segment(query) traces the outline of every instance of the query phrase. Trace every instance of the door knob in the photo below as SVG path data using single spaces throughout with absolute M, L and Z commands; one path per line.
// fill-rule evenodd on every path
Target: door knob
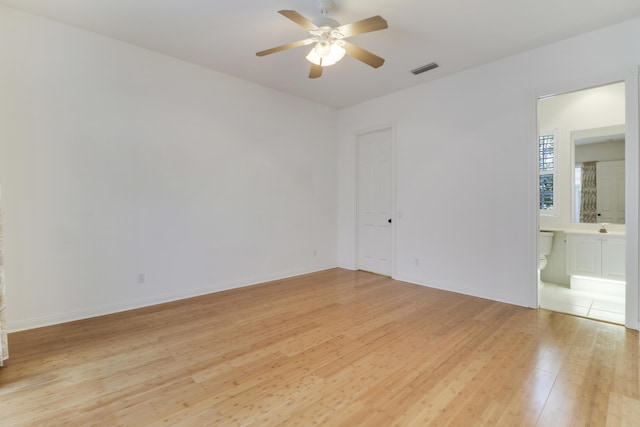
M 392 223 L 392 219 L 390 219 L 392 218 L 388 219 L 388 223 Z

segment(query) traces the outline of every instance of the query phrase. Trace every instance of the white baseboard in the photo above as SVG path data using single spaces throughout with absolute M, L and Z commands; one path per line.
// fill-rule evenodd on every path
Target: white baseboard
M 263 283 L 326 270 L 336 268 L 338 265 L 328 265 L 311 269 L 283 271 L 275 274 L 226 282 L 208 286 L 194 288 L 133 300 L 124 301 L 117 303 L 91 307 L 39 317 L 24 319 L 7 323 L 7 329 L 9 333 L 16 332 L 101 316 L 150 306 L 199 296 Z
M 466 295 L 490 300 L 525 307 L 529 307 L 525 297 L 515 298 L 512 296 L 494 292 L 482 292 L 475 288 L 470 288 L 462 285 L 449 283 L 445 284 L 421 278 L 409 276 L 398 276 L 393 279 L 432 288 Z

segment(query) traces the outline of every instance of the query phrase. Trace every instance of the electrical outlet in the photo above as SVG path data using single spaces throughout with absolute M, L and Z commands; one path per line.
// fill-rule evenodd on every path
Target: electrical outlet
M 314 257 L 317 256 L 317 251 L 315 248 L 313 251 L 313 255 Z
M 137 276 L 137 283 L 140 284 L 144 284 L 145 282 L 145 273 L 138 273 Z
M 415 266 L 419 266 L 420 265 L 420 261 L 419 258 L 415 258 Z

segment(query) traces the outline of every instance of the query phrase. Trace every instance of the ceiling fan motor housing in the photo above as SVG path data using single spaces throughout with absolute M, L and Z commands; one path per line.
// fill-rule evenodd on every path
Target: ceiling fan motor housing
M 320 28 L 325 27 L 336 28 L 340 26 L 339 22 L 333 19 L 329 18 L 325 16 L 322 16 L 317 18 L 312 21 L 314 24 Z

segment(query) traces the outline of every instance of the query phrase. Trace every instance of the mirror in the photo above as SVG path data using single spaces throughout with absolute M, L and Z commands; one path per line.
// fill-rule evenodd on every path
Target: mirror
M 583 223 L 601 223 L 624 224 L 625 214 L 625 132 L 624 125 L 576 131 L 571 133 L 575 175 L 575 179 L 572 194 L 572 216 L 574 222 Z

